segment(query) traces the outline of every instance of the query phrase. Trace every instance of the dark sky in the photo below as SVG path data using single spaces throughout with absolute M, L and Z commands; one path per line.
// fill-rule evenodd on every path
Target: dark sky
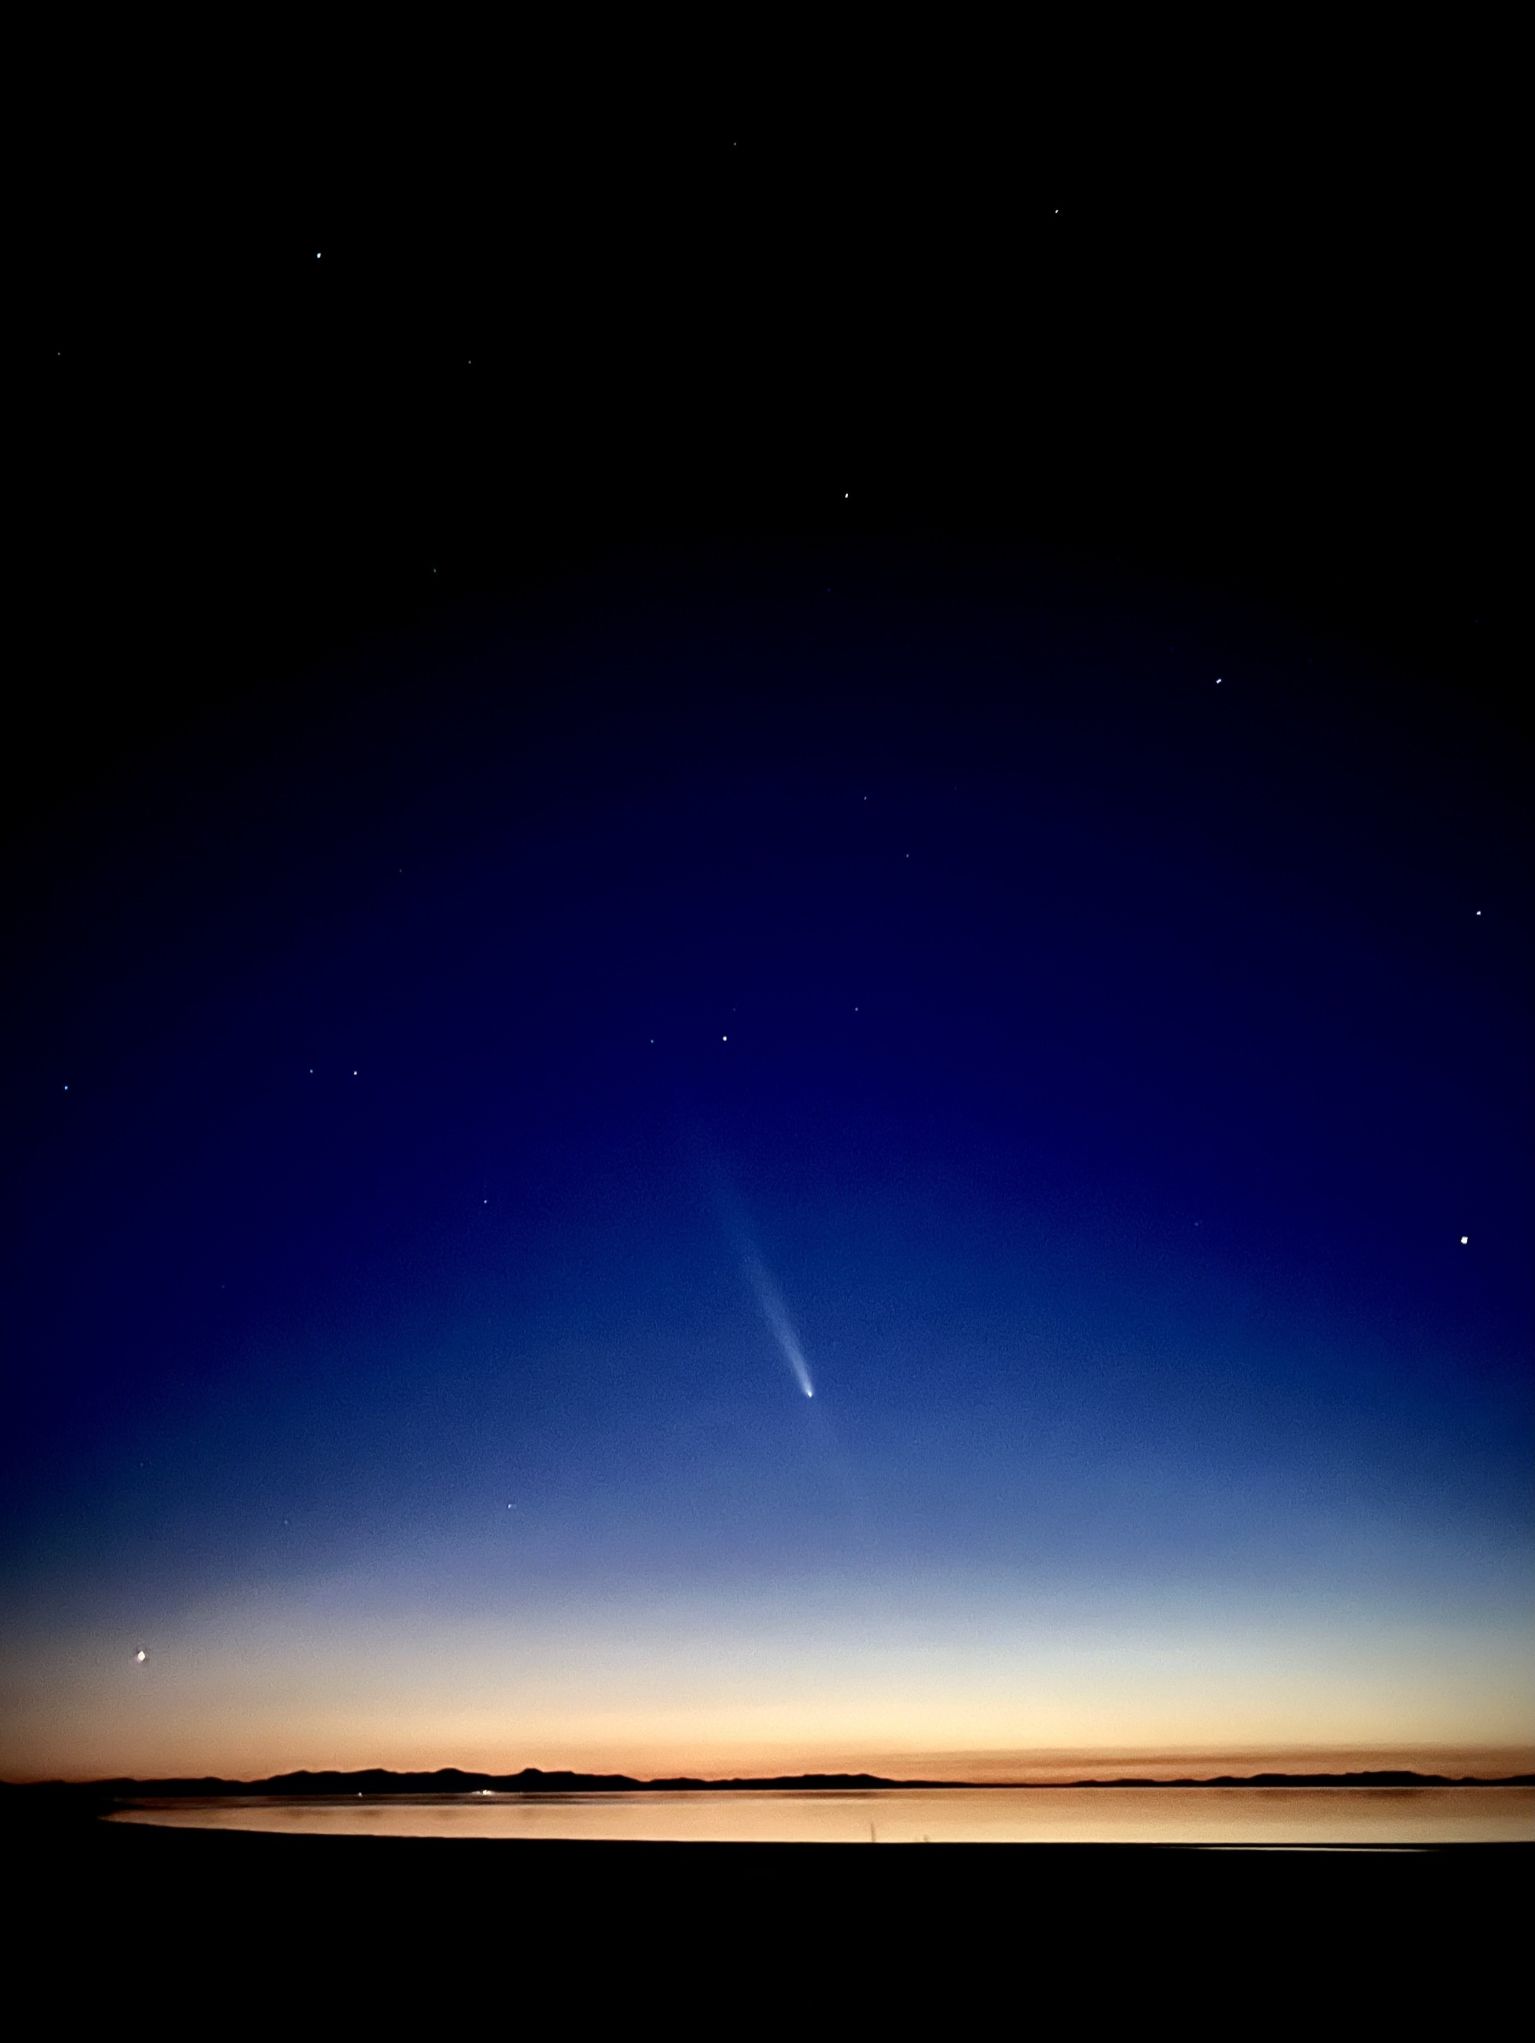
M 1529 857 L 1510 512 L 1512 225 L 1496 122 L 1352 121 L 1319 100 L 1308 127 L 1110 147 L 1024 119 L 605 118 L 551 104 L 429 147 L 409 120 L 273 131 L 64 108 L 22 232 L 25 618 L 8 783 L 9 1112 L 6 1772 L 247 1771 L 332 1763 L 731 1766 L 1056 1751 L 1508 1750 L 1529 1743 Z

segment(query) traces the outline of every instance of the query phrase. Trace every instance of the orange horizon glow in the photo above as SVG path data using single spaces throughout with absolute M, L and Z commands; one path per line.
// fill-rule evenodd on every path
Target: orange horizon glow
M 511 1775 L 524 1770 L 622 1775 L 643 1781 L 683 1777 L 708 1781 L 817 1774 L 871 1774 L 898 1780 L 933 1780 L 976 1785 L 1034 1785 L 1123 1778 L 1166 1780 L 1264 1774 L 1404 1771 L 1460 1777 L 1499 1778 L 1535 1772 L 1535 1747 L 1412 1747 L 1330 1744 L 1231 1749 L 1066 1748 L 958 1753 L 824 1751 L 797 1755 L 782 1749 L 744 1748 L 735 1755 L 697 1750 L 692 1759 L 658 1750 L 642 1754 L 590 1749 L 537 1750 L 515 1758 L 484 1752 L 427 1758 L 417 1754 L 277 1757 L 268 1762 L 249 1757 L 237 1765 L 181 1761 L 125 1767 L 106 1763 L 62 1771 L 9 1770 L 4 1778 L 22 1784 L 50 1781 L 74 1784 L 121 1778 L 256 1781 L 293 1772 L 432 1772 L 449 1768 L 471 1774 Z
M 850 1606 L 836 1581 L 772 1585 L 752 1597 L 651 1599 L 640 1630 L 620 1600 L 531 1611 L 518 1622 L 413 1603 L 353 1615 L 345 1578 L 309 1598 L 265 1594 L 154 1622 L 144 1616 L 59 1638 L 48 1626 L 11 1640 L 0 1779 L 201 1778 L 255 1780 L 296 1771 L 557 1771 L 713 1779 L 839 1772 L 976 1783 L 1385 1770 L 1480 1776 L 1535 1772 L 1529 1628 L 1450 1616 L 1389 1624 L 1360 1612 L 1214 1610 L 1166 1595 L 1152 1608 L 1074 1611 L 993 1583 L 946 1579 L 867 1586 Z

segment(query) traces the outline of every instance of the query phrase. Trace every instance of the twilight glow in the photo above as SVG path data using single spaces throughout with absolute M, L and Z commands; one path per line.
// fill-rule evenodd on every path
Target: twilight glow
M 1525 1000 L 1509 822 L 1476 781 L 1442 781 L 1429 829 L 1421 793 L 1432 729 L 1382 760 L 1369 698 L 1341 653 L 1313 668 L 1272 618 L 1121 591 L 1016 593 L 1011 567 L 849 549 L 833 573 L 786 546 L 749 580 L 686 553 L 595 569 L 581 586 L 450 638 L 425 630 L 330 684 L 345 710 L 244 748 L 218 720 L 125 764 L 80 816 L 44 933 L 17 963 L 27 1005 L 9 1389 L 3 1773 L 12 1778 L 454 1765 L 719 1774 L 843 1768 L 972 1780 L 1357 1763 L 1507 1771 L 1535 1747 Z M 729 1160 L 729 1201 L 698 1170 L 699 1145 Z

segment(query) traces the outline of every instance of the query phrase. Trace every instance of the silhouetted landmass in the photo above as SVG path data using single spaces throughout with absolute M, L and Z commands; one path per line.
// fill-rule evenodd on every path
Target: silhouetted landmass
M 1496 1778 L 1456 1777 L 1403 1770 L 1297 1774 L 1281 1773 L 1164 1780 L 1136 1777 L 1058 1782 L 983 1782 L 885 1778 L 866 1773 L 715 1779 L 680 1777 L 645 1780 L 622 1774 L 596 1774 L 528 1767 L 515 1774 L 496 1775 L 445 1768 L 427 1772 L 396 1772 L 384 1769 L 350 1771 L 299 1771 L 248 1781 L 211 1777 L 160 1779 L 116 1778 L 88 1783 L 0 1784 L 9 1795 L 58 1791 L 105 1799 L 251 1796 L 324 1799 L 489 1794 L 568 1794 L 721 1791 L 855 1791 L 973 1788 L 1043 1792 L 1064 1788 L 1344 1788 L 1535 1787 L 1535 1773 Z
M 1535 1845 L 1514 1843 L 1234 1851 L 1167 1842 L 941 1844 L 859 1850 L 852 1844 L 282 1834 L 166 1823 L 97 1821 L 88 1805 L 44 1792 L 0 1796 L 14 1868 L 4 1915 L 11 1978 L 38 1979 L 69 2034 L 106 2039 L 127 2025 L 169 2035 L 216 2032 L 232 2005 L 331 2035 L 438 2034 L 460 2009 L 623 2038 L 649 2021 L 719 2035 L 759 2026 L 875 2033 L 991 2033 L 999 1955 L 1024 1952 L 1027 1994 L 1046 2019 L 1090 2005 L 1096 2027 L 1133 2039 L 1147 2030 L 1149 1997 L 1172 1990 L 1217 2013 L 1223 2031 L 1313 2032 L 1319 1991 L 1343 2038 L 1502 2035 L 1518 1953 L 1528 1944 L 1527 1893 Z M 1282 1940 L 1308 1961 L 1275 1961 Z M 1189 1953 L 1179 1978 L 1168 1953 Z

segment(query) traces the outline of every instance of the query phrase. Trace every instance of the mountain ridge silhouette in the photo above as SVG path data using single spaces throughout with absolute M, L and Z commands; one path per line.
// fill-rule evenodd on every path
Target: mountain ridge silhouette
M 446 1767 L 429 1771 L 303 1769 L 244 1781 L 220 1776 L 142 1778 L 121 1776 L 84 1782 L 0 1783 L 7 1790 L 77 1788 L 99 1794 L 126 1796 L 268 1796 L 294 1799 L 445 1795 L 794 1791 L 810 1792 L 969 1789 L 1050 1791 L 1066 1788 L 1158 1788 L 1343 1787 L 1352 1788 L 1535 1787 L 1535 1772 L 1500 1777 L 1454 1776 L 1397 1770 L 1303 1773 L 1278 1772 L 1165 1779 L 1131 1776 L 1046 1782 L 903 1779 L 856 1773 L 710 1778 L 681 1775 L 646 1780 L 624 1774 L 601 1774 L 527 1767 L 515 1773 L 497 1774 Z

